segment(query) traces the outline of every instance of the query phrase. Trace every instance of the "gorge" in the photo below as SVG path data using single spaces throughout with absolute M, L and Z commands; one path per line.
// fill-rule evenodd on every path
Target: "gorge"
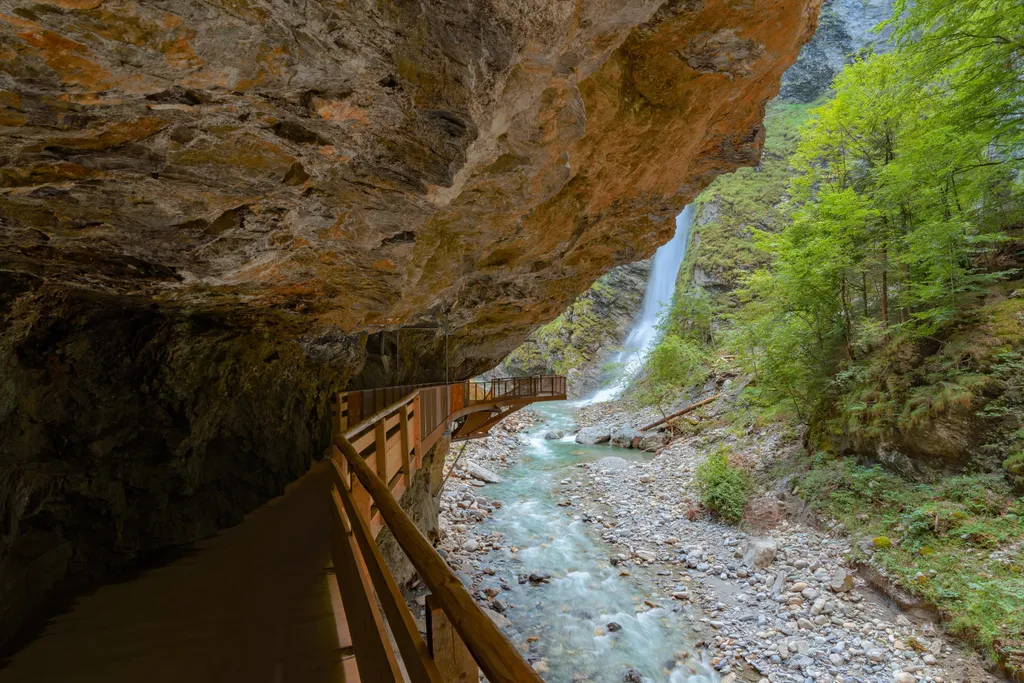
M 465 377 L 490 367 L 610 267 L 644 258 L 670 237 L 673 217 L 716 175 L 759 159 L 765 102 L 778 92 L 780 77 L 815 30 L 816 0 L 749 3 L 632 0 L 624 3 L 582 2 L 389 3 L 173 2 L 150 5 L 111 0 L 0 2 L 3 149 L 0 153 L 0 305 L 5 323 L 0 338 L 0 514 L 4 528 L 0 553 L 0 640 L 6 641 L 59 598 L 132 567 L 160 549 L 191 542 L 232 524 L 304 472 L 327 439 L 328 396 L 339 389 Z
M 319 0 L 0 0 L 0 654 L 0 681 L 397 681 L 661 683 L 968 683 L 1020 680 L 1024 666 L 1024 348 L 1024 7 L 987 0 L 625 0 L 337 1 Z

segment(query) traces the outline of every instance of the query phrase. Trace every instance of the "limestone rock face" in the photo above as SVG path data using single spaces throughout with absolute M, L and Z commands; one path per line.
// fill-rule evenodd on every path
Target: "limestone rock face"
M 471 3 L 173 0 L 150 4 L 123 0 L 0 0 L 0 478 L 0 641 L 41 610 L 49 596 L 116 571 L 157 548 L 195 540 L 237 520 L 305 469 L 327 435 L 327 396 L 338 388 L 443 379 L 467 377 L 491 366 L 609 269 L 647 257 L 673 234 L 673 216 L 717 175 L 759 160 L 765 102 L 777 93 L 781 75 L 813 32 L 820 0 L 481 0 Z
M 861 49 L 870 47 L 876 53 L 887 51 L 890 28 L 876 34 L 873 29 L 882 22 L 890 18 L 893 6 L 892 0 L 830 0 L 822 9 L 819 19 L 819 25 L 814 37 L 801 51 L 796 63 L 784 74 L 780 96 L 783 101 L 810 103 L 827 92 L 833 80 Z
M 642 261 L 616 267 L 600 278 L 554 321 L 535 330 L 525 342 L 506 357 L 493 373 L 499 376 L 546 374 L 566 374 L 570 399 L 591 396 L 606 375 L 603 365 L 613 358 L 622 345 L 641 309 L 650 269 L 650 259 Z
M 225 316 L 232 324 L 265 325 L 286 336 L 330 331 L 353 334 L 447 314 L 454 336 L 453 363 L 466 374 L 494 363 L 539 323 L 551 319 L 596 278 L 615 265 L 645 258 L 671 236 L 673 215 L 718 174 L 759 159 L 764 103 L 777 92 L 781 75 L 813 32 L 819 0 L 763 0 L 740 4 L 718 0 L 539 1 L 488 0 L 455 6 L 448 2 L 392 3 L 170 1 L 157 5 L 116 0 L 51 0 L 33 5 L 0 1 L 0 42 L 4 47 L 0 120 L 3 130 L 0 266 L 64 286 L 116 297 L 143 297 L 157 306 Z

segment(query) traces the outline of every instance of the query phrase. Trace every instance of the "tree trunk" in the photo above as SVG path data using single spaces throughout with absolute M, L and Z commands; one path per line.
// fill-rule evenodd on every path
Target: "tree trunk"
M 862 294 L 863 314 L 866 319 L 869 315 L 868 308 L 868 295 L 867 276 L 866 271 L 862 271 Z
M 846 350 L 851 361 L 855 359 L 851 341 L 851 321 L 848 304 L 847 291 L 847 281 L 844 274 L 841 281 L 841 302 L 843 310 L 844 332 Z
M 888 330 L 889 324 L 888 297 L 888 279 L 887 275 L 888 263 L 887 247 L 883 244 L 882 251 L 881 295 L 881 316 L 884 327 Z

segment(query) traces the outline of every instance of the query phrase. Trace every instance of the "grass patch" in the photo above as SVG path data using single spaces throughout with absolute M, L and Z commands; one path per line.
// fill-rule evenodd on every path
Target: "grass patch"
M 906 588 L 935 605 L 948 616 L 950 629 L 972 641 L 985 655 L 1018 672 L 1024 665 L 1024 498 L 1016 497 L 1003 476 L 996 474 L 951 477 L 930 484 L 911 482 L 876 467 L 864 467 L 842 458 L 819 453 L 799 487 L 800 494 L 816 510 L 843 523 L 856 539 L 888 539 L 888 544 L 875 542 L 873 560 L 883 567 Z

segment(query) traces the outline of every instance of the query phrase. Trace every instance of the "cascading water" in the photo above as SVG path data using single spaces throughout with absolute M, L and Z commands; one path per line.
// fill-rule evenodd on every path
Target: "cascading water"
M 689 205 L 676 217 L 676 231 L 672 239 L 658 249 L 653 257 L 641 313 L 630 332 L 622 349 L 613 360 L 621 369 L 616 379 L 608 386 L 598 390 L 588 403 L 606 402 L 618 397 L 639 369 L 640 363 L 657 341 L 658 337 L 657 325 L 663 309 L 671 303 L 680 266 L 685 255 L 694 213 L 693 205 Z

